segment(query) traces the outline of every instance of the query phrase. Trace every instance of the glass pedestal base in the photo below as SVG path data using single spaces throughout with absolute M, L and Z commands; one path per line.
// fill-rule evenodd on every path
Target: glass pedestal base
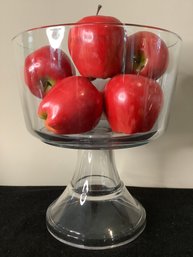
M 54 202 L 50 205 L 47 211 L 47 227 L 49 231 L 55 238 L 64 243 L 76 247 L 86 249 L 108 249 L 126 244 L 132 241 L 141 234 L 145 227 L 146 215 L 145 210 L 139 202 L 133 198 L 124 185 L 121 182 L 120 186 L 107 194 L 107 189 L 100 185 L 93 185 L 87 195 L 85 192 L 79 193 L 74 191 L 73 187 L 69 185 L 61 196 Z

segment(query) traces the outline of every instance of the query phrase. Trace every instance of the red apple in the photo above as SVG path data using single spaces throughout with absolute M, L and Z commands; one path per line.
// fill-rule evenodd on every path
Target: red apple
M 155 81 L 151 79 L 147 78 L 143 76 L 131 74 L 127 74 L 125 75 L 120 75 L 116 76 L 109 81 L 105 87 L 104 91 L 105 105 L 105 110 L 107 118 L 111 127 L 113 132 L 120 132 L 130 134 L 142 132 L 146 132 L 152 129 L 157 119 L 161 109 L 163 102 L 163 95 L 162 90 L 159 84 Z
M 54 85 L 60 80 L 68 76 L 72 76 L 74 72 L 74 68 L 70 60 L 66 54 L 60 49 L 55 49 L 48 45 L 38 49 L 27 56 L 25 60 L 24 71 L 24 76 L 26 85 L 27 85 L 32 93 L 39 98 L 43 98 L 53 85 Z
M 139 74 L 153 79 L 157 79 L 164 74 L 167 68 L 169 56 L 168 49 L 164 41 L 157 35 L 151 32 L 145 31 L 141 31 L 132 35 L 127 38 L 127 46 L 126 69 L 126 73 L 130 73 Z
M 78 21 L 76 25 L 70 29 L 68 44 L 70 53 L 73 61 L 81 75 L 91 78 L 106 78 L 111 77 L 121 72 L 122 68 L 123 55 L 124 43 L 124 30 L 119 19 L 109 16 L 96 15 L 92 16 L 85 17 Z
M 45 119 L 45 125 L 47 129 L 57 134 L 70 134 L 83 133 L 92 130 L 97 124 L 101 116 L 103 108 L 103 100 L 102 95 L 92 84 L 87 78 L 78 76 L 73 76 L 64 79 L 57 83 L 42 100 L 40 104 L 38 109 L 38 113 L 39 117 Z

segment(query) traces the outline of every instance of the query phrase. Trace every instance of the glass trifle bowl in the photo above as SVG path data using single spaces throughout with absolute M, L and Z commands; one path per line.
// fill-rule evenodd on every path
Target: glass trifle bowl
M 167 124 L 176 77 L 181 40 L 178 35 L 167 30 L 153 27 L 115 22 L 82 22 L 76 23 L 47 26 L 27 30 L 15 36 L 13 40 L 15 49 L 17 68 L 20 80 L 20 87 L 21 97 L 26 126 L 30 133 L 49 145 L 67 148 L 79 149 L 76 167 L 71 181 L 61 195 L 48 207 L 46 215 L 47 228 L 52 235 L 63 243 L 73 246 L 86 249 L 106 249 L 122 245 L 130 242 L 139 236 L 146 226 L 146 213 L 141 203 L 132 196 L 121 180 L 115 165 L 113 150 L 144 145 L 157 138 L 164 132 Z

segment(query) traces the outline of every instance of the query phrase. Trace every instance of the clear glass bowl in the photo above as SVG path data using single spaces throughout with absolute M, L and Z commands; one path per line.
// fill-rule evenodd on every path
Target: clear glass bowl
M 13 38 L 16 56 L 16 64 L 19 76 L 21 97 L 26 126 L 30 133 L 48 144 L 61 147 L 79 149 L 77 165 L 73 178 L 62 195 L 51 204 L 47 211 L 47 227 L 51 234 L 59 240 L 65 243 L 76 247 L 88 249 L 106 249 L 125 244 L 135 239 L 145 228 L 146 217 L 145 210 L 139 202 L 132 197 L 120 179 L 114 162 L 113 149 L 117 149 L 143 145 L 157 138 L 165 131 L 170 111 L 170 105 L 175 85 L 181 39 L 177 34 L 163 29 L 139 25 L 112 23 L 75 23 L 41 27 L 28 30 L 17 35 Z
M 163 74 L 156 80 L 159 84 L 163 93 L 163 105 L 157 118 L 152 127 L 146 131 L 135 131 L 131 133 L 112 131 L 104 111 L 97 125 L 92 129 L 83 133 L 69 134 L 56 134 L 45 128 L 44 121 L 38 117 L 37 113 L 39 105 L 42 99 L 33 95 L 26 83 L 24 76 L 24 65 L 26 57 L 41 47 L 48 46 L 61 49 L 67 54 L 72 66 L 73 74 L 81 75 L 70 54 L 68 44 L 70 30 L 75 26 L 80 27 L 84 25 L 87 35 L 89 30 L 93 30 L 94 24 L 67 24 L 65 25 L 50 26 L 29 30 L 18 35 L 14 39 L 14 44 L 16 48 L 17 58 L 17 65 L 21 81 L 21 95 L 25 119 L 28 130 L 34 135 L 38 137 L 43 141 L 50 144 L 64 147 L 86 149 L 114 149 L 127 147 L 144 144 L 161 135 L 165 130 L 168 119 L 170 103 L 175 83 L 178 61 L 179 50 L 181 43 L 180 37 L 174 33 L 161 29 L 136 25 L 113 25 L 117 29 L 124 30 L 123 40 L 119 44 L 123 44 L 122 62 L 120 73 L 126 74 L 126 70 L 125 66 L 128 61 L 128 54 L 126 50 L 127 46 L 127 37 L 139 31 L 143 31 L 152 32 L 161 38 L 154 43 L 157 48 L 156 58 L 160 53 L 159 48 L 160 40 L 165 42 L 168 50 L 168 61 L 167 68 Z M 102 91 L 110 78 L 96 78 L 91 82 L 98 90 Z M 147 94 L 143 100 L 143 104 L 142 108 L 147 108 L 148 102 Z M 132 56 L 136 44 L 133 40 L 132 46 L 129 50 Z M 153 72 L 153 66 L 149 67 L 149 78 Z M 37 65 L 36 61 L 31 61 L 31 67 Z M 53 62 L 51 53 L 50 55 L 50 63 Z M 146 119 L 144 111 L 142 119 Z M 93 66 L 99 65 L 96 63 L 92 63 Z M 98 26 L 104 27 L 104 23 Z M 76 122 L 83 122 L 81 119 Z M 37 68 L 34 72 L 38 73 Z M 118 55 L 115 51 L 113 54 Z M 107 23 L 105 26 L 109 26 Z M 38 76 L 32 74 L 32 76 Z

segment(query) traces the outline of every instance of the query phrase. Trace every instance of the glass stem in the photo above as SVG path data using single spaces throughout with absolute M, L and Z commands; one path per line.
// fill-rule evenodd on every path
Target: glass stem
M 88 195 L 99 195 L 108 194 L 113 192 L 121 186 L 121 181 L 115 165 L 114 154 L 112 150 L 78 150 L 78 154 L 77 163 L 74 175 L 71 182 L 74 190 L 78 193 L 84 193 Z

